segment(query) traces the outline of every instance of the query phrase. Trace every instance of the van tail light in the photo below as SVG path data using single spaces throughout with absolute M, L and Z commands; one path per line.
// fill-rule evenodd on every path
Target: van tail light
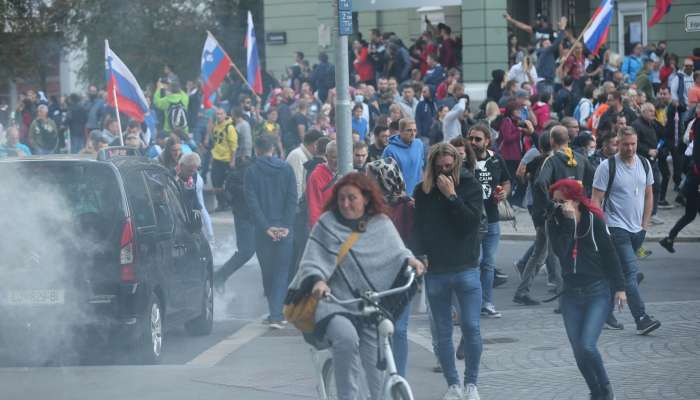
M 134 237 L 133 226 L 130 219 L 127 218 L 123 226 L 120 243 L 120 271 L 121 281 L 125 283 L 132 283 L 136 281 L 136 277 L 134 267 Z

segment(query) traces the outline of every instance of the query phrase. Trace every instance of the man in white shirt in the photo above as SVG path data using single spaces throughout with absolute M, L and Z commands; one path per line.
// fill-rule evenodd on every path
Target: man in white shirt
M 519 88 L 524 82 L 528 82 L 532 85 L 535 85 L 538 80 L 538 75 L 535 67 L 532 63 L 529 56 L 525 56 L 522 61 L 512 66 L 508 73 L 507 80 L 515 80 L 518 84 Z
M 600 206 L 605 213 L 612 240 L 622 266 L 625 279 L 629 308 L 636 322 L 638 335 L 646 335 L 660 327 L 662 323 L 647 314 L 638 286 L 637 276 L 638 270 L 636 253 L 643 243 L 650 222 L 653 205 L 653 193 L 652 186 L 654 182 L 652 167 L 648 160 L 637 155 L 637 133 L 631 126 L 620 131 L 619 153 L 609 160 L 604 160 L 597 168 L 594 178 L 592 196 L 593 203 Z M 616 324 L 611 312 L 607 326 Z
M 304 164 L 313 158 L 315 154 L 316 142 L 324 135 L 317 130 L 311 130 L 304 135 L 302 143 L 296 148 L 289 153 L 286 159 L 287 163 L 290 164 L 294 173 L 297 187 L 297 200 L 301 199 L 305 192 L 305 187 L 306 177 Z

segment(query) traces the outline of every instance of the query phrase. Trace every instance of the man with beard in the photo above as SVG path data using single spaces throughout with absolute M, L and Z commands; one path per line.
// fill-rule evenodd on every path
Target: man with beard
M 475 175 L 483 187 L 484 208 L 486 212 L 488 224 L 488 231 L 481 241 L 481 258 L 480 263 L 482 290 L 482 296 L 481 315 L 496 318 L 501 317 L 501 313 L 497 312 L 493 303 L 493 287 L 495 268 L 495 259 L 500 239 L 500 229 L 498 207 L 498 203 L 505 200 L 511 188 L 510 177 L 506 164 L 502 157 L 489 150 L 491 143 L 490 127 L 478 123 L 470 129 L 467 137 L 476 157 Z
M 383 154 L 384 150 L 389 143 L 390 131 L 388 127 L 380 125 L 375 127 L 373 133 L 374 139 L 374 143 L 369 147 L 368 154 L 368 162 L 371 162 L 381 158 Z

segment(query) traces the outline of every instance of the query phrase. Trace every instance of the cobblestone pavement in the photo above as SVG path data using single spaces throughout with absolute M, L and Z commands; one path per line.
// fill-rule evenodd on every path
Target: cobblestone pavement
M 577 368 L 565 333 L 561 316 L 553 313 L 550 307 L 513 309 L 500 319 L 482 319 L 482 334 L 484 341 L 479 387 L 482 398 L 492 400 L 518 399 L 522 400 L 587 399 L 587 387 Z M 662 327 L 650 336 L 638 336 L 629 310 L 617 315 L 618 319 L 625 324 L 625 331 L 604 331 L 598 344 L 618 399 L 679 399 L 696 400 L 700 398 L 700 301 L 647 303 L 647 311 L 662 321 Z M 412 324 L 412 339 L 426 349 L 430 349 L 430 335 L 426 315 L 416 315 Z M 457 329 L 454 340 L 459 340 Z

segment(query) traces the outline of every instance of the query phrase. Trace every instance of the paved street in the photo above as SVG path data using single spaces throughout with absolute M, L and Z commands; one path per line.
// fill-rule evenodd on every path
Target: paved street
M 166 343 L 164 366 L 130 366 L 117 354 L 91 366 L 31 367 L 12 365 L 0 355 L 0 399 L 184 399 L 196 398 L 262 400 L 315 398 L 313 371 L 309 350 L 295 330 L 269 331 L 259 322 L 265 310 L 257 262 L 251 262 L 229 280 L 227 296 L 216 300 L 217 321 L 212 335 L 204 338 L 190 338 L 182 331 L 171 332 Z M 700 276 L 697 259 L 698 243 L 678 243 L 676 255 L 668 255 L 658 244 L 648 243 L 654 254 L 639 264 L 646 277 L 641 289 L 650 313 L 662 321 L 663 326 L 650 337 L 636 336 L 630 313 L 626 309 L 619 317 L 626 327 L 624 331 L 604 331 L 599 345 L 619 399 L 700 399 Z M 517 281 L 511 264 L 530 244 L 524 241 L 503 241 L 497 262 L 511 279 L 495 291 L 496 306 L 505 314 L 501 320 L 482 320 L 482 334 L 485 342 L 480 375 L 481 399 L 587 399 L 587 390 L 574 362 L 564 331 L 561 317 L 552 313 L 553 306 L 523 307 L 513 304 L 511 300 Z M 439 400 L 445 388 L 443 377 L 430 371 L 434 364 L 426 316 L 415 306 L 410 326 L 409 378 L 417 399 Z M 221 261 L 235 249 L 228 215 L 216 214 L 215 225 L 218 241 L 217 261 Z M 542 298 L 548 295 L 544 277 L 540 275 L 533 290 L 533 297 Z M 691 227 L 698 229 L 697 220 Z

